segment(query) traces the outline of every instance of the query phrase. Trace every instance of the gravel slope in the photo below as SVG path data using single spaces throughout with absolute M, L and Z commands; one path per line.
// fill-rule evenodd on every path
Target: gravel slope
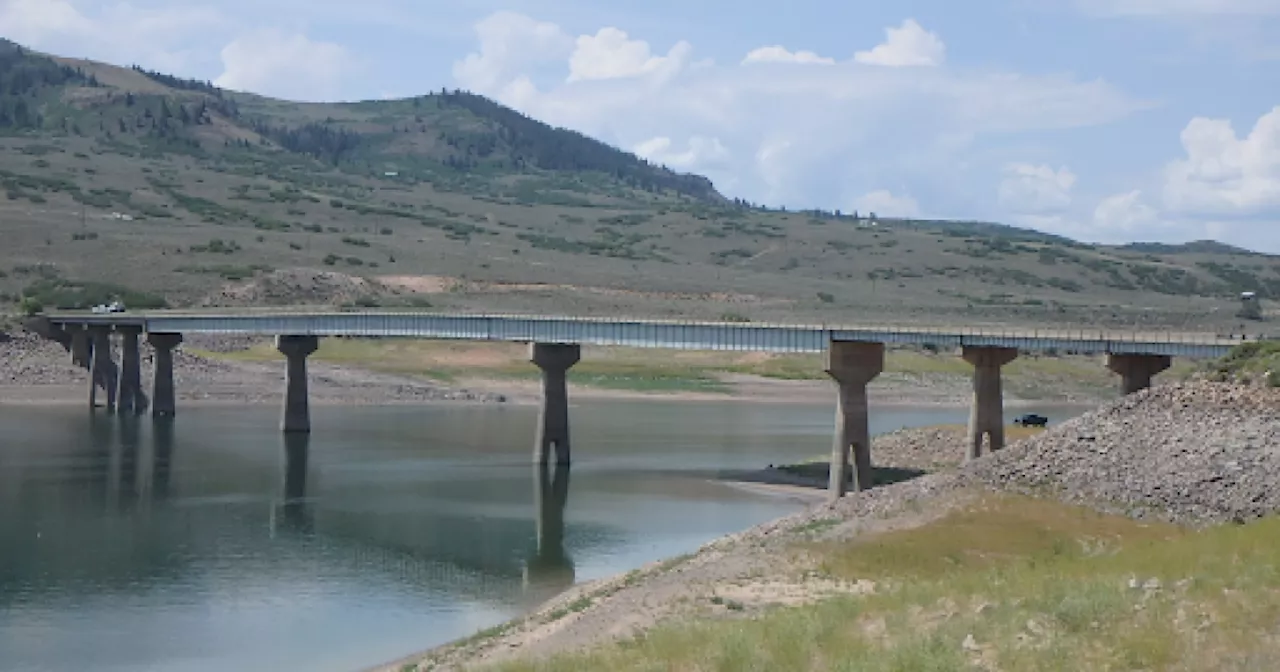
M 1136 517 L 1152 516 L 1193 525 L 1257 518 L 1280 510 L 1280 390 L 1210 382 L 1196 382 L 1157 387 L 1117 401 L 962 469 L 961 478 L 1001 489 L 1029 493 L 1048 492 L 1066 501 Z

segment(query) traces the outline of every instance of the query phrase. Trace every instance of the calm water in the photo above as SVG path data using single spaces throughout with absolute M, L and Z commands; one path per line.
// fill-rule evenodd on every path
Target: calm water
M 315 408 L 311 438 L 289 446 L 276 430 L 277 408 L 184 408 L 173 426 L 97 417 L 80 408 L 0 408 L 0 670 L 357 670 L 454 639 L 509 619 L 577 581 L 601 578 L 691 550 L 714 538 L 801 509 L 800 502 L 745 491 L 708 479 L 713 470 L 757 467 L 825 454 L 829 449 L 832 407 L 656 402 L 586 402 L 573 407 L 575 464 L 570 474 L 538 474 L 529 466 L 535 410 L 517 407 Z M 873 412 L 873 433 L 935 423 L 965 421 L 966 411 L 898 408 Z M 1036 408 L 1057 421 L 1080 409 Z

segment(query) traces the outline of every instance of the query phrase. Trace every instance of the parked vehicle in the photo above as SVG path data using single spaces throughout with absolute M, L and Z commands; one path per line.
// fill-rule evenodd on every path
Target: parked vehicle
M 1048 423 L 1048 418 L 1044 416 L 1036 414 L 1026 414 L 1014 419 L 1014 424 L 1026 427 L 1046 427 Z

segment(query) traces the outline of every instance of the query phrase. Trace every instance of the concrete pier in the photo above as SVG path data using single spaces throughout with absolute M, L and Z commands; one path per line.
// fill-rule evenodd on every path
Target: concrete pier
M 318 338 L 314 336 L 285 335 L 276 337 L 276 349 L 287 357 L 286 379 L 281 428 L 286 433 L 306 433 L 310 431 L 308 388 L 306 359 L 318 349 Z
M 176 416 L 176 396 L 174 380 L 173 350 L 183 342 L 182 334 L 149 333 L 147 337 L 148 342 L 154 349 L 153 384 L 152 393 L 152 418 L 164 418 Z
M 530 347 L 530 361 L 542 369 L 543 381 L 543 391 L 538 430 L 534 452 L 535 464 L 546 464 L 554 448 L 557 464 L 568 465 L 570 461 L 569 420 L 566 375 L 568 370 L 580 360 L 580 345 L 532 343 Z
M 973 397 L 969 427 L 970 441 L 967 459 L 972 460 L 981 456 L 984 439 L 989 439 L 989 451 L 994 452 L 1002 449 L 1005 445 L 1002 380 L 1001 371 L 1003 366 L 1015 360 L 1019 354 L 1017 349 L 996 347 L 963 347 L 963 359 L 974 366 Z
M 835 422 L 835 435 L 830 467 L 829 490 L 832 499 L 839 499 L 846 493 L 848 476 L 852 466 L 854 491 L 868 490 L 873 486 L 867 385 L 883 371 L 885 347 L 883 343 L 832 342 L 826 354 L 826 372 L 837 382 L 838 400 Z
M 1108 354 L 1107 368 L 1122 377 L 1122 391 L 1124 395 L 1132 394 L 1150 387 L 1154 376 L 1170 368 L 1172 364 L 1171 356 L 1132 354 Z
M 119 415 L 136 415 L 143 411 L 142 396 L 139 339 L 142 328 L 135 326 L 123 325 L 116 328 L 121 337 L 121 366 L 118 378 L 117 399 Z
M 77 326 L 68 328 L 71 339 L 71 344 L 70 351 L 73 365 L 87 369 L 91 368 L 91 348 L 90 333 L 82 327 Z
M 116 404 L 116 391 L 115 380 L 116 370 L 112 357 L 109 327 L 91 327 L 92 356 L 90 370 L 90 392 L 89 399 L 91 408 L 97 408 L 97 389 L 100 385 L 104 390 L 106 397 L 106 408 L 108 412 L 114 412 Z

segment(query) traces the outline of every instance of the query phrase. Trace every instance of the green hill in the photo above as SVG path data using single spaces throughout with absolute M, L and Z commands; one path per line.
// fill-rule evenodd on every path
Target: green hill
M 678 173 L 572 131 L 556 129 L 470 92 L 442 91 L 407 99 L 324 104 L 281 101 L 134 68 L 43 55 L 0 41 L 0 272 L 0 304 L 29 293 L 52 305 L 79 305 L 117 294 L 136 305 L 343 304 L 766 320 L 983 322 L 1235 328 L 1236 292 L 1255 291 L 1266 301 L 1280 296 L 1280 264 L 1273 258 L 1210 242 L 1178 246 L 1101 247 L 989 222 L 873 220 L 834 213 L 769 211 L 720 195 L 705 177 Z

